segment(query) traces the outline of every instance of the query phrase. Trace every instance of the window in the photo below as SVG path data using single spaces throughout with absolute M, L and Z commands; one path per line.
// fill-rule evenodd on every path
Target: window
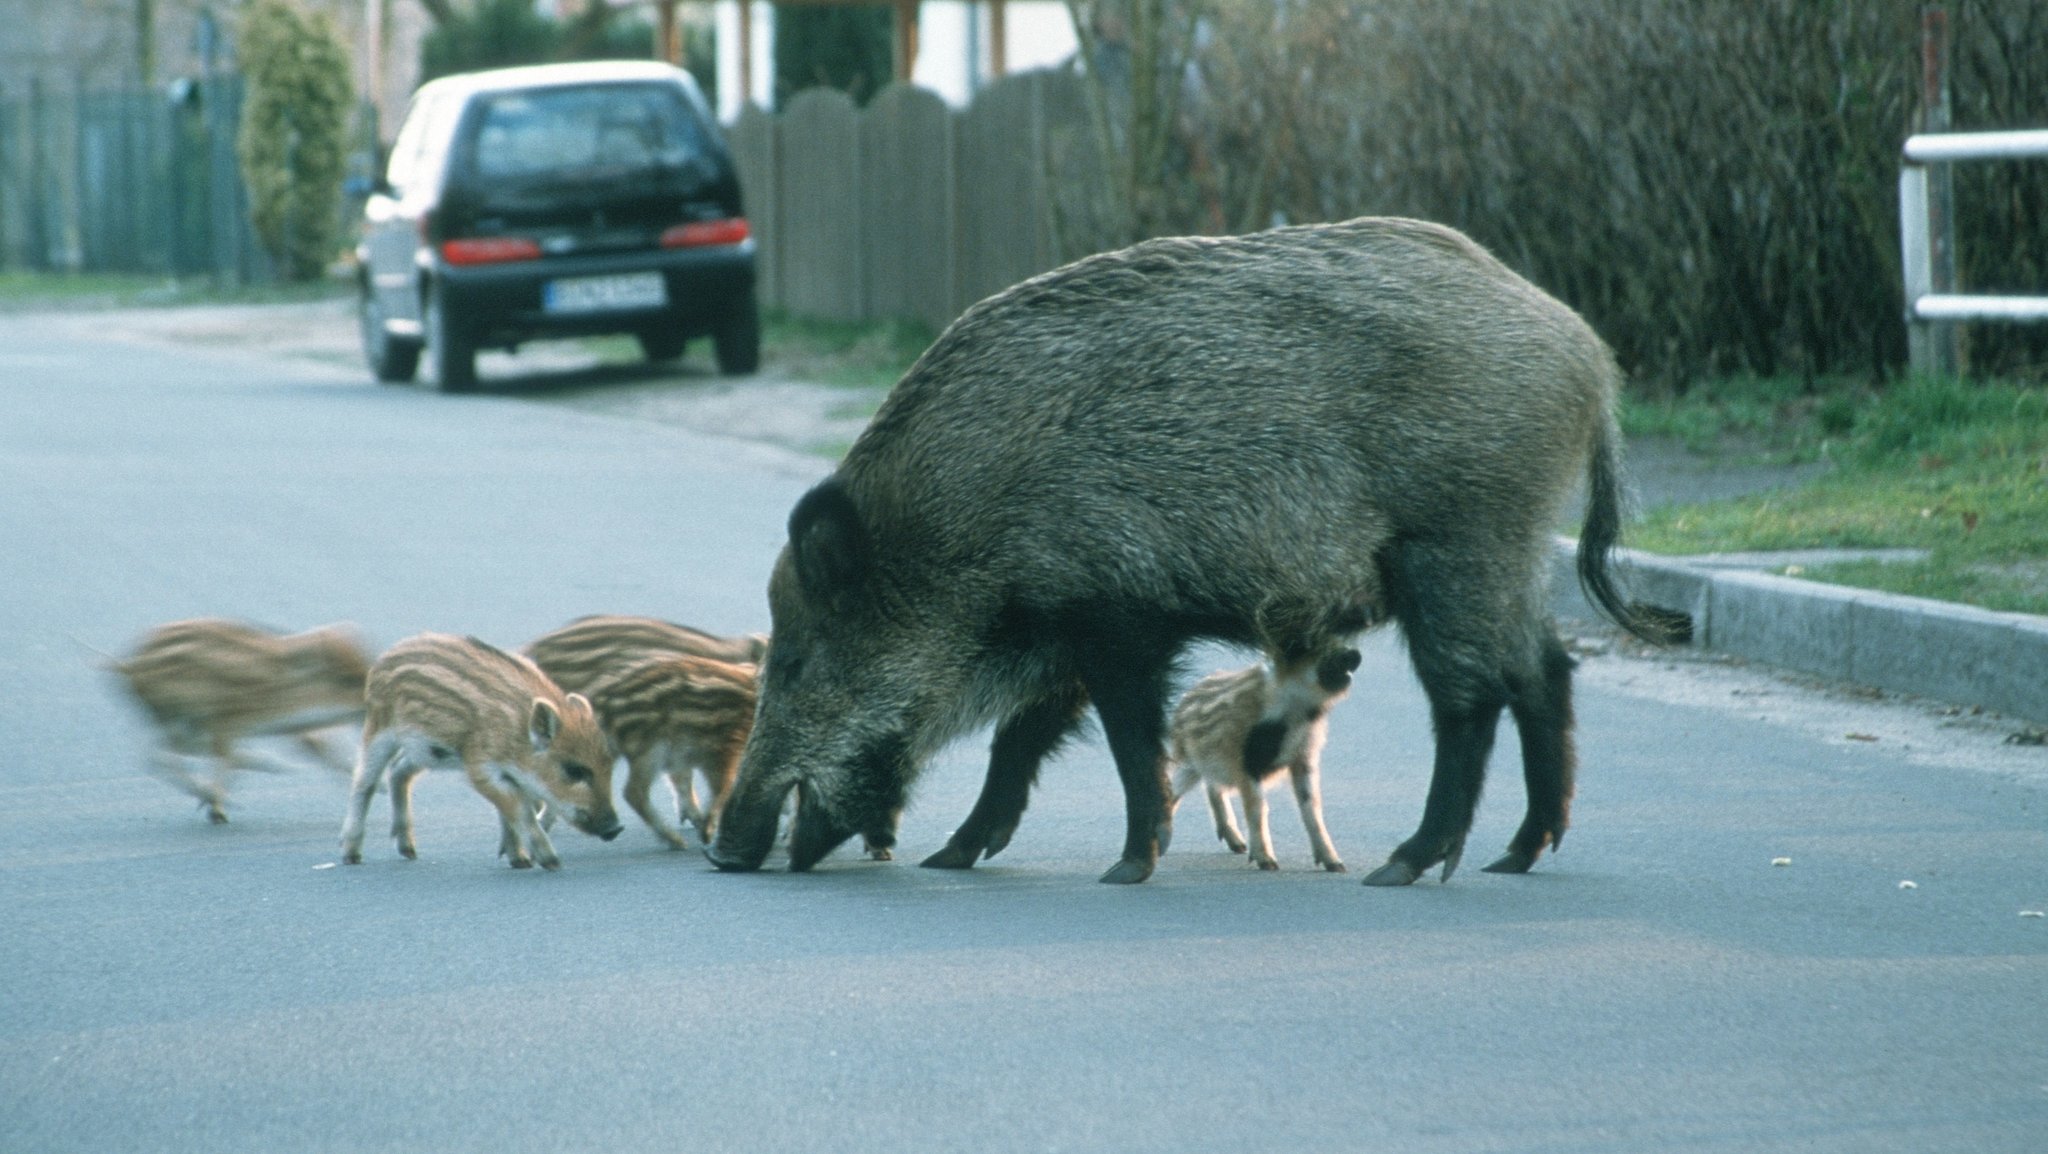
M 650 171 L 680 168 L 705 151 L 706 143 L 678 93 L 659 83 L 540 89 L 485 97 L 470 155 L 473 173 L 484 182 L 627 176 Z

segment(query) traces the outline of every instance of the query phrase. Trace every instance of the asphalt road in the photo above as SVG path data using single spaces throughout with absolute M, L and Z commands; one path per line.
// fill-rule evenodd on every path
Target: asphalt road
M 376 835 L 361 867 L 334 867 L 344 784 L 326 772 L 244 777 L 222 828 L 142 771 L 145 732 L 83 647 L 119 651 L 154 623 L 224 613 L 293 628 L 351 619 L 379 644 L 425 629 L 468 632 L 511 646 L 583 612 L 654 613 L 729 632 L 767 627 L 762 591 L 787 509 L 819 465 L 684 432 L 495 396 L 456 398 L 369 385 L 355 372 L 214 351 L 106 342 L 80 326 L 0 319 L 0 1151 L 234 1150 L 1567 1151 L 2041 1151 L 2048 1137 L 2048 918 L 2048 829 L 2048 757 L 1881 702 L 1840 723 L 1826 696 L 1737 672 L 1595 656 L 1580 681 L 1582 785 L 1571 838 L 1526 878 L 1468 872 L 1393 892 L 1356 884 L 1419 819 L 1430 746 L 1424 707 L 1396 640 L 1377 637 L 1325 754 L 1328 823 L 1352 875 L 1316 872 L 1287 802 L 1274 812 L 1283 872 L 1262 875 L 1220 849 L 1195 802 L 1153 881 L 1136 888 L 1096 884 L 1122 840 L 1121 801 L 1105 749 L 1091 741 L 1054 763 L 1012 848 L 967 875 L 915 868 L 966 812 L 979 781 L 978 748 L 962 744 L 932 767 L 903 825 L 904 863 L 832 858 L 813 874 L 720 875 L 635 826 L 611 844 L 562 831 L 563 870 L 513 872 L 495 859 L 495 815 L 458 779 L 428 779 L 418 793 L 420 861 L 404 862 Z M 1485 862 L 1520 817 L 1519 765 L 1503 740 L 1470 857 Z

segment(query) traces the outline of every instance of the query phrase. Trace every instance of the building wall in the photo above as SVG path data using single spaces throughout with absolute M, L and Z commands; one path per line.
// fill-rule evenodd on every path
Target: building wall
M 982 0 L 922 0 L 919 18 L 919 51 L 912 82 L 937 93 L 954 108 L 964 107 L 998 75 L 991 56 L 993 41 L 990 7 Z M 718 0 L 715 17 L 718 43 L 718 116 L 727 124 L 737 119 L 746 102 L 765 109 L 772 105 L 775 78 L 773 60 L 774 6 L 766 0 Z M 1009 0 L 1006 6 L 1006 72 L 1015 73 L 1060 64 L 1074 55 L 1078 47 L 1064 0 Z M 751 91 L 743 97 L 740 82 L 740 3 L 752 6 Z
M 201 75 L 233 68 L 233 34 L 244 0 L 4 0 L 0 2 L 0 96 L 23 96 L 34 81 L 48 88 L 102 90 L 164 84 Z M 386 134 L 417 82 L 419 45 L 431 22 L 416 0 L 299 0 L 306 7 L 327 14 L 355 58 L 357 93 L 376 100 L 384 112 Z M 150 10 L 153 48 L 146 74 L 137 11 Z M 370 29 L 381 24 L 381 52 L 371 52 Z M 373 85 L 368 70 L 379 63 L 382 81 Z

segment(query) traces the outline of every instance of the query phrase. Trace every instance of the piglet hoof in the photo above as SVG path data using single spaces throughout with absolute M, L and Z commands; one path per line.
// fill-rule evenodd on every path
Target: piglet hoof
M 945 847 L 929 856 L 920 863 L 921 868 L 959 870 L 971 869 L 979 856 L 977 851 L 949 842 Z
M 533 862 L 527 858 L 514 856 L 509 861 L 510 868 L 517 870 L 524 870 L 532 868 Z
M 1280 867 L 1276 859 L 1268 858 L 1255 858 L 1251 859 L 1260 871 L 1278 871 Z
M 1246 852 L 1248 847 L 1242 839 L 1223 835 L 1221 836 L 1228 850 L 1234 854 L 1241 854 Z
M 1333 873 L 1348 873 L 1346 865 L 1341 860 L 1331 859 L 1319 863 L 1325 871 Z
M 1395 887 L 1412 885 L 1420 876 L 1420 872 L 1403 859 L 1393 858 L 1363 879 L 1363 885 L 1381 887 Z
M 1535 856 L 1519 850 L 1510 849 L 1507 853 L 1491 863 L 1483 867 L 1483 872 L 1502 874 L 1520 874 L 1528 872 L 1535 862 Z
M 220 825 L 227 824 L 229 819 L 225 811 L 217 807 L 209 806 L 207 811 L 210 824 Z
M 1153 862 L 1127 858 L 1121 860 L 1098 879 L 1105 884 L 1135 884 L 1145 882 L 1151 875 L 1154 868 Z
M 411 845 L 402 844 L 397 848 L 400 855 L 407 860 L 416 860 L 418 855 L 415 847 Z
M 345 853 L 340 857 L 341 864 L 348 865 L 359 865 L 363 862 L 359 851 L 350 851 Z

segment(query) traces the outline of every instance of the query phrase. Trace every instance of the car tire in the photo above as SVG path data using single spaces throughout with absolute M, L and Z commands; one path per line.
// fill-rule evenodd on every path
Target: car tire
M 359 326 L 365 360 L 376 380 L 385 383 L 404 383 L 412 381 L 416 377 L 421 348 L 417 341 L 392 336 L 387 327 L 385 315 L 373 292 L 366 287 L 361 292 L 358 304 Z
M 715 359 L 720 373 L 726 375 L 747 375 L 757 371 L 760 363 L 761 334 L 758 306 L 751 290 L 732 306 L 719 321 L 713 333 Z
M 460 315 L 448 307 L 442 287 L 437 283 L 429 290 L 426 306 L 427 351 L 431 358 L 436 384 L 440 391 L 449 393 L 466 392 L 475 388 L 477 382 L 475 367 L 476 348 Z
M 682 329 L 670 323 L 635 331 L 635 335 L 646 359 L 652 363 L 665 363 L 674 361 L 683 355 L 687 344 L 687 339 Z

